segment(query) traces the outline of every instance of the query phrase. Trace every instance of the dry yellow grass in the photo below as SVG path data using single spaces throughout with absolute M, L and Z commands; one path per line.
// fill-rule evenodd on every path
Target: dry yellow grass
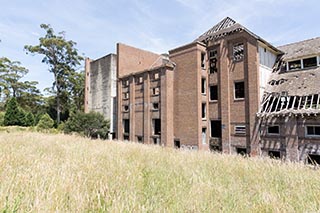
M 284 163 L 267 159 L 247 158 L 236 156 L 214 154 L 206 152 L 193 152 L 176 150 L 130 143 L 99 141 L 72 136 L 43 134 L 27 132 L 1 132 L 0 137 L 0 211 L 43 212 L 137 212 L 308 212 L 315 212 L 320 210 L 320 172 L 299 164 Z

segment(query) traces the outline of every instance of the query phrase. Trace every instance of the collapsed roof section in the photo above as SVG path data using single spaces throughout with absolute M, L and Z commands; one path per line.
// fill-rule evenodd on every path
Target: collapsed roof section
M 280 56 L 277 64 L 269 79 L 265 89 L 264 97 L 261 104 L 259 113 L 257 113 L 258 117 L 279 116 L 294 115 L 307 116 L 320 114 L 320 65 L 320 38 L 315 38 L 279 47 L 286 54 Z M 289 65 L 293 59 L 296 64 Z M 311 64 L 309 59 L 313 59 L 315 62 Z M 309 62 L 309 64 L 303 64 Z

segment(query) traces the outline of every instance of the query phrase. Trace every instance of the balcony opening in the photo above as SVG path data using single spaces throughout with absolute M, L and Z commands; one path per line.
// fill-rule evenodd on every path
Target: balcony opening
M 217 138 L 221 138 L 222 133 L 221 128 L 222 130 L 221 121 L 222 120 L 211 120 L 211 137 Z
M 205 120 L 206 118 L 206 103 L 202 103 L 202 120 Z
M 210 86 L 210 101 L 217 101 L 218 99 L 218 86 L 216 85 L 212 85 L 214 86 Z
M 201 92 L 204 96 L 206 93 L 206 80 L 207 79 L 203 78 L 201 80 Z

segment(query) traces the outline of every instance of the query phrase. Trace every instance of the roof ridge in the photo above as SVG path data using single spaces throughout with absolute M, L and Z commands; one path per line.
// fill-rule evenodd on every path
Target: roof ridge
M 313 40 L 320 39 L 320 37 L 313 37 L 315 38 L 311 38 L 300 41 L 298 41 L 286 44 L 279 46 L 276 47 L 279 48 L 280 48 L 288 46 L 293 45 L 304 42 Z
M 223 19 L 219 22 L 204 33 L 198 37 L 198 39 L 202 37 L 205 37 L 217 32 L 222 31 L 220 30 L 226 29 L 236 24 L 237 22 L 231 18 L 229 17 L 227 17 Z

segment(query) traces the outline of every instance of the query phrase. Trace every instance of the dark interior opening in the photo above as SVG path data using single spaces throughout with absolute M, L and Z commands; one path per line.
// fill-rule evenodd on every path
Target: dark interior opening
M 178 149 L 180 149 L 180 140 L 174 140 L 174 147 Z
M 143 137 L 141 136 L 137 136 L 137 139 L 139 143 L 143 143 Z
M 214 86 L 210 86 L 210 100 L 218 100 L 218 86 L 216 85 L 212 85 Z
M 218 145 L 210 145 L 210 151 L 217 152 L 221 152 L 221 147 Z
M 221 120 L 211 120 L 211 137 L 220 138 L 221 138 Z
M 129 140 L 129 135 L 125 134 L 124 133 L 123 139 L 125 140 Z
M 160 135 L 161 131 L 161 120 L 159 119 L 153 119 L 154 125 L 154 135 Z
M 276 159 L 280 159 L 281 157 L 281 155 L 280 151 L 268 151 L 268 156 L 271 158 Z
M 309 164 L 316 165 L 320 165 L 320 155 L 313 154 L 309 154 L 307 158 L 308 165 Z
M 124 119 L 123 122 L 124 133 L 125 133 L 129 134 L 130 130 L 130 126 L 129 119 Z
M 238 148 L 240 147 L 236 148 L 237 154 L 245 156 L 246 154 L 247 156 L 247 149 L 245 148 Z

